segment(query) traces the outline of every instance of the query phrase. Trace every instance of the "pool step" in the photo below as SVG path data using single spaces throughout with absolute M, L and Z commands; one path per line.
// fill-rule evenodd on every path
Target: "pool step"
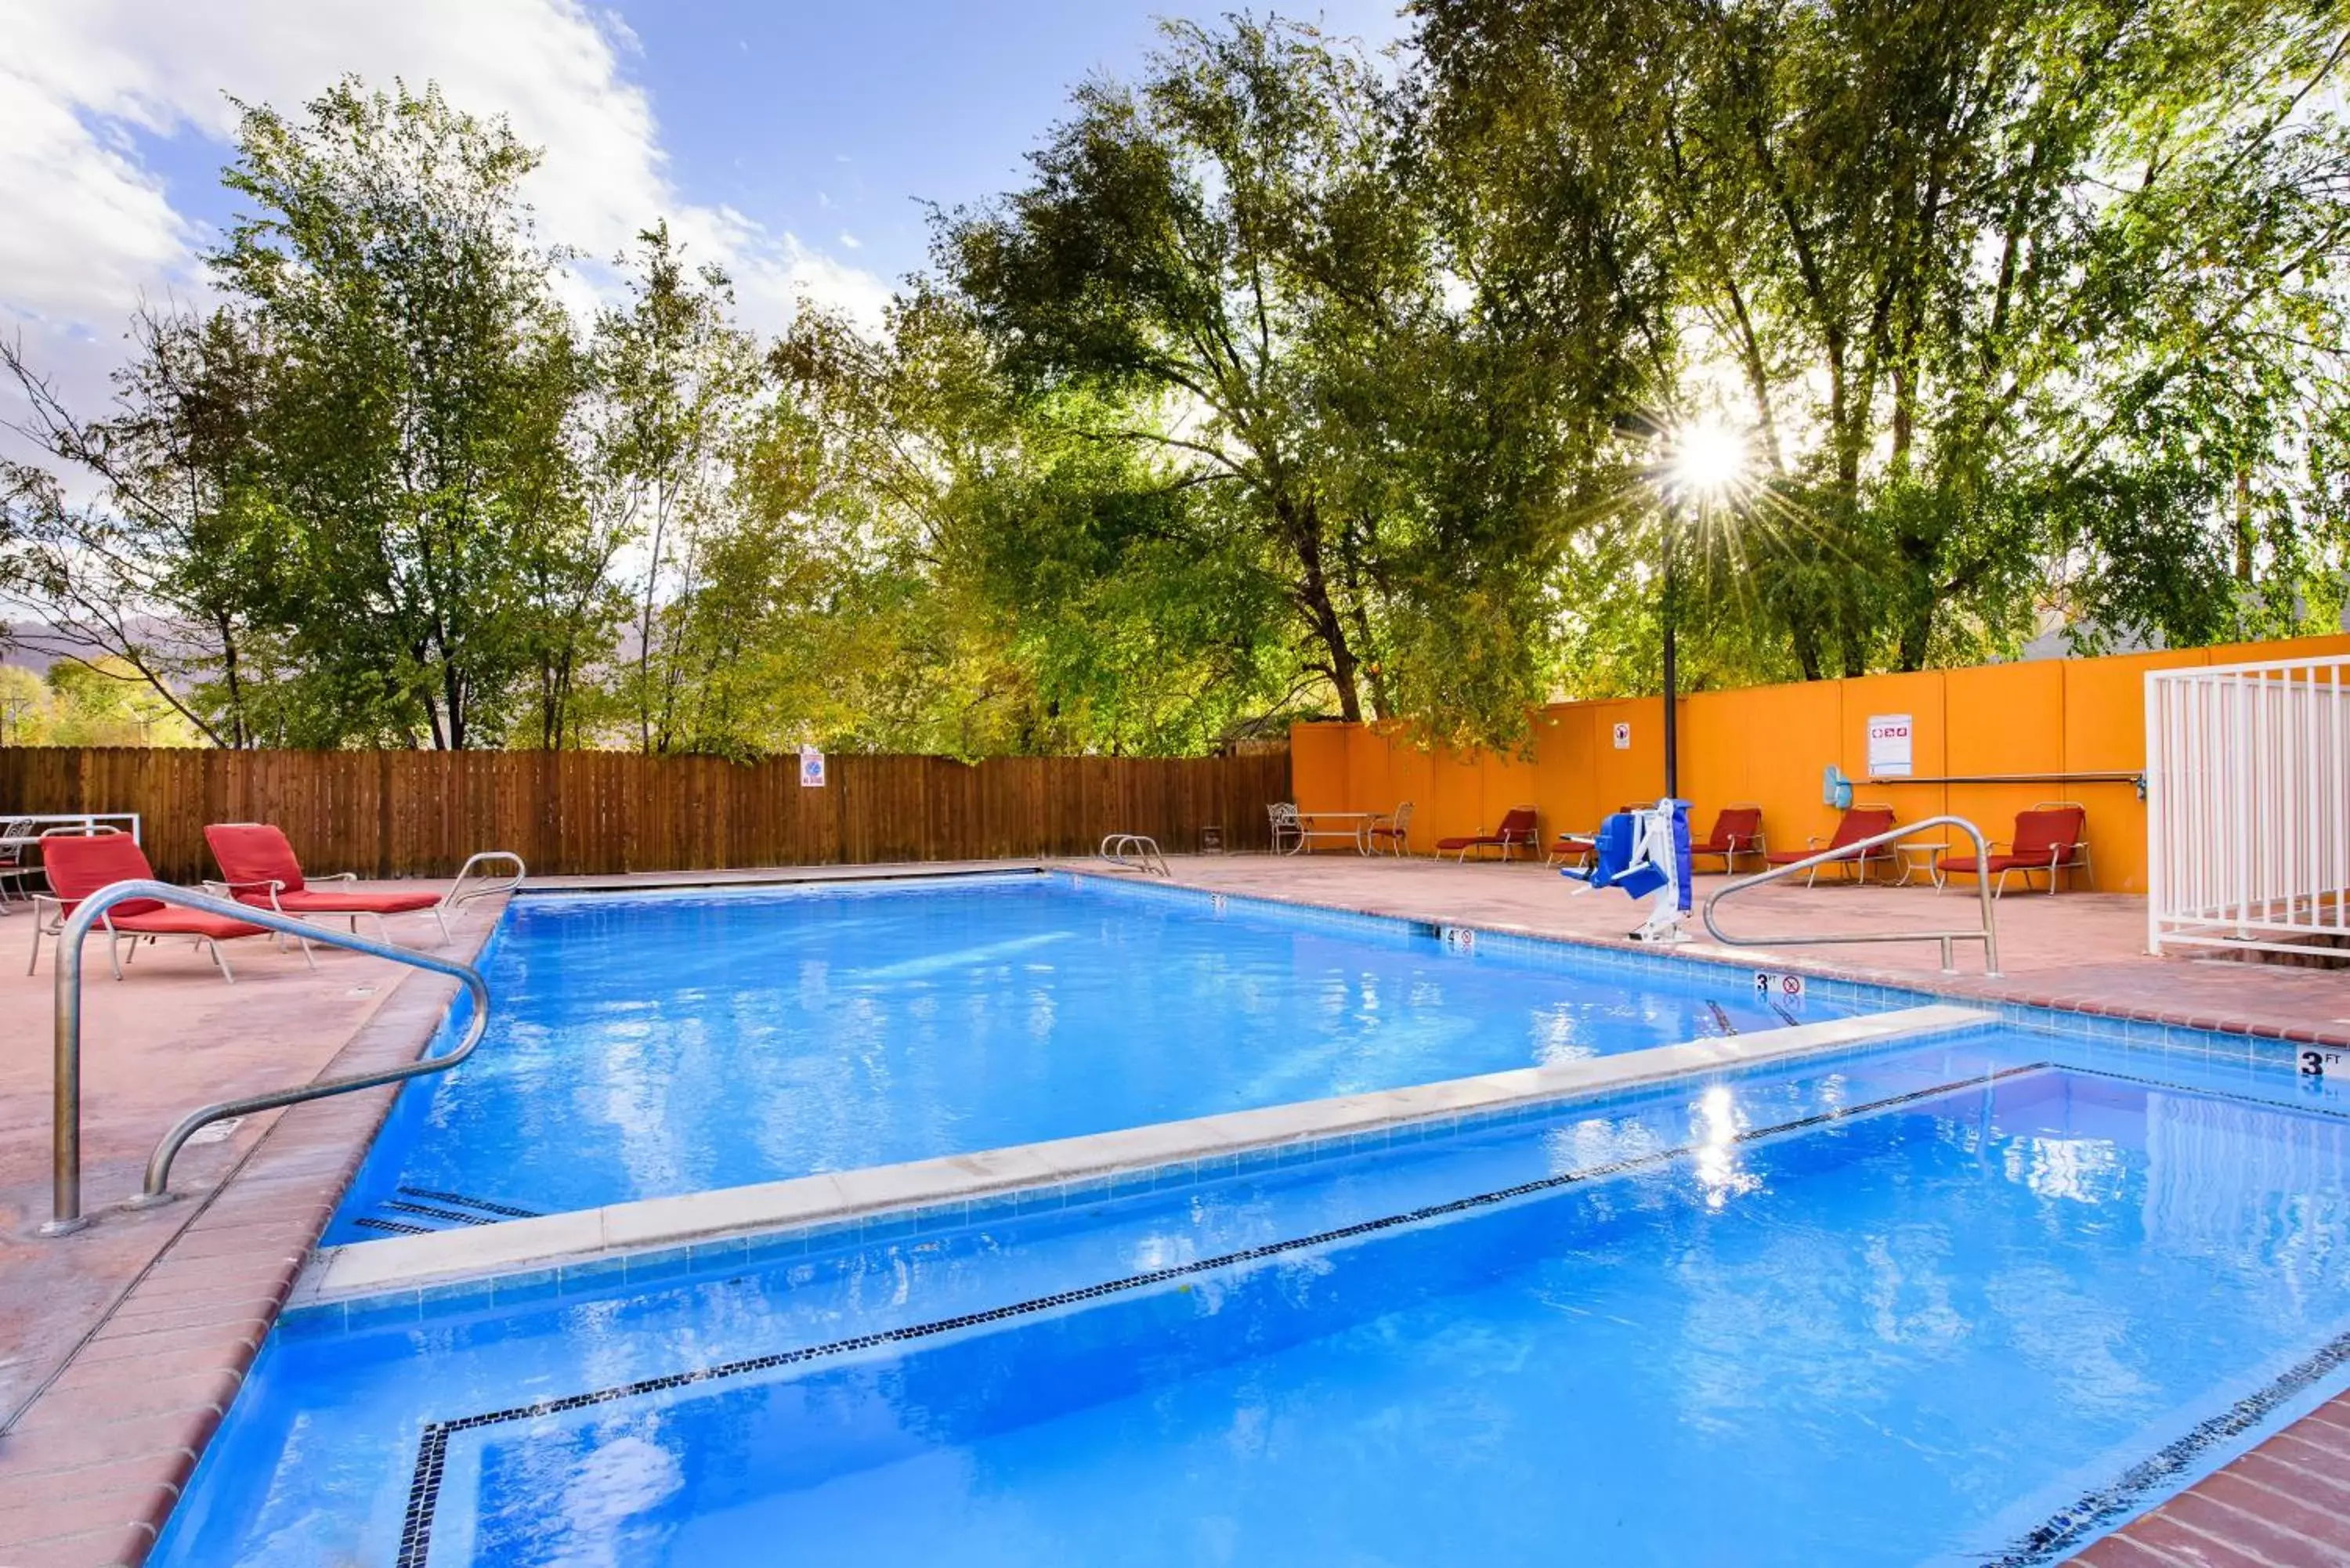
M 427 1235 L 465 1227 L 494 1224 L 503 1220 L 539 1218 L 537 1211 L 438 1189 L 419 1189 L 403 1185 L 396 1189 L 398 1196 L 380 1201 L 372 1213 L 353 1219 L 355 1228 L 398 1235 Z

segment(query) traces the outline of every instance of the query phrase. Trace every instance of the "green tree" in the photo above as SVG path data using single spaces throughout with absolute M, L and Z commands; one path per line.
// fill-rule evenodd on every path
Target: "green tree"
M 68 746 L 188 746 L 201 744 L 204 740 L 182 708 L 166 699 L 145 673 L 121 659 L 103 655 L 89 660 L 60 659 L 50 667 L 47 679 L 49 696 L 43 739 L 46 743 Z
M 1620 307 L 1640 322 L 1660 372 L 1652 407 L 1668 424 L 1711 405 L 1737 408 L 1761 466 L 1734 540 L 1700 541 L 1696 597 L 1729 649 L 1752 641 L 1728 617 L 1760 618 L 1805 675 L 1981 656 L 2020 639 L 2054 576 L 2069 605 L 2130 630 L 2195 637 L 2243 612 L 2133 595 L 2151 579 L 2129 553 L 2192 515 L 2199 535 L 2248 542 L 2203 590 L 2223 599 L 2261 598 L 2279 630 L 2314 603 L 2337 527 L 2306 472 L 2336 397 L 2331 283 L 2345 235 L 2341 130 L 2330 91 L 2344 44 L 2332 12 L 2317 6 L 1988 0 L 1936 6 L 1759 0 L 1627 8 L 1588 0 L 1422 0 L 1420 17 L 1431 134 L 1504 234 L 1553 234 L 1562 266 L 1592 254 L 1592 234 L 1625 236 Z M 2116 517 L 2093 496 L 2162 505 L 2161 517 Z M 1480 169 L 1459 150 L 1502 153 Z
M 627 306 L 606 310 L 598 319 L 593 353 L 601 409 L 597 418 L 593 460 L 608 537 L 642 542 L 644 563 L 632 594 L 637 646 L 628 691 L 640 751 L 697 750 L 684 709 L 700 700 L 691 687 L 712 679 L 714 662 L 729 659 L 738 628 L 719 614 L 722 602 L 739 617 L 742 583 L 728 575 L 743 563 L 729 503 L 734 466 L 747 440 L 762 379 L 762 361 L 755 339 L 733 323 L 733 288 L 722 268 L 689 268 L 664 222 L 641 234 L 641 265 Z
M 277 358 L 265 438 L 287 540 L 284 583 L 288 649 L 312 690 L 318 742 L 361 737 L 459 749 L 502 740 L 539 660 L 532 561 L 578 535 L 578 485 L 564 473 L 563 414 L 570 390 L 568 326 L 549 294 L 550 255 L 537 245 L 516 187 L 538 158 L 502 123 L 486 124 L 451 108 L 436 89 L 371 94 L 347 78 L 291 120 L 268 108 L 245 108 L 226 185 L 250 203 L 211 261 L 219 287 L 265 322 Z
M 1555 509 L 1541 476 L 1503 472 L 1544 443 L 1530 438 L 1546 404 L 1495 443 L 1437 389 L 1422 394 L 1408 379 L 1469 372 L 1468 386 L 1489 394 L 1521 389 L 1513 371 L 1477 352 L 1492 323 L 1451 306 L 1431 213 L 1399 157 L 1400 106 L 1392 83 L 1360 53 L 1327 43 L 1310 29 L 1236 19 L 1221 32 L 1178 23 L 1136 88 L 1095 80 L 1076 91 L 1074 114 L 1031 159 L 1035 176 L 1024 191 L 941 224 L 940 260 L 996 346 L 1003 370 L 1030 396 L 1066 390 L 1090 440 L 1132 442 L 1213 495 L 1205 504 L 1283 601 L 1298 666 L 1322 679 L 1343 717 L 1402 713 L 1466 715 L 1472 728 L 1515 732 L 1534 687 L 1528 616 L 1555 542 L 1548 525 Z M 1449 685 L 1452 674 L 1497 647 L 1503 679 Z M 1424 488 L 1385 468 L 1402 452 L 1419 462 Z
M 256 323 L 226 308 L 206 314 L 142 311 L 131 322 L 132 359 L 115 374 L 115 409 L 104 419 L 79 420 L 13 344 L 0 344 L 0 365 L 16 381 L 28 412 L 14 428 L 39 451 L 96 487 L 88 499 L 75 500 L 54 474 L 19 463 L 5 475 L 12 538 L 0 551 L 0 589 L 25 615 L 24 639 L 50 657 L 127 670 L 212 743 L 244 748 L 275 738 L 274 688 L 284 673 L 278 651 L 280 517 L 269 496 L 257 424 L 275 375 L 274 358 Z

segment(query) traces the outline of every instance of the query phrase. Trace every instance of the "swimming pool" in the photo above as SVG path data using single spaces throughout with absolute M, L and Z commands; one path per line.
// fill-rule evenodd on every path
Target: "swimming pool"
M 337 1243 L 1001 1147 L 1625 1052 L 1792 1022 L 1783 1000 L 1760 999 L 1742 972 L 1531 941 L 1468 944 L 1425 926 L 1050 875 L 996 876 L 904 883 L 515 901 L 483 961 L 494 995 L 492 1027 L 473 1060 L 405 1089 L 327 1238 Z M 1827 989 L 1814 989 L 1806 1022 L 1850 1010 Z
M 160 1564 L 770 1563 L 1873 1563 L 2052 1562 L 2342 1386 L 2350 1348 L 2350 1116 L 2280 1064 L 2116 1055 L 2045 1033 L 2002 1030 L 1562 1107 L 1544 1120 L 1040 1211 L 977 1213 L 961 1229 L 837 1245 L 787 1240 L 648 1272 L 524 1277 L 294 1316 L 273 1337 L 156 1549 Z

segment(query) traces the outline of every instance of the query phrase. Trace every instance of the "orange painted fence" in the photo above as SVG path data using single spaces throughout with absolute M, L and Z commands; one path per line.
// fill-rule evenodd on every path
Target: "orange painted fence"
M 2145 764 L 2143 676 L 2150 670 L 2350 653 L 2350 637 L 2336 636 L 2169 652 L 1976 667 L 1694 694 L 1680 703 L 1681 788 L 1700 836 L 1724 804 L 1759 803 L 1771 847 L 1792 850 L 1832 831 L 1838 813 L 1823 800 L 1823 773 L 1834 763 L 1855 781 L 1856 800 L 1890 804 L 1902 822 L 1950 813 L 1974 819 L 1991 838 L 2008 838 L 2017 812 L 2043 800 L 2072 799 L 2086 805 L 2096 888 L 2142 894 L 2147 888 L 2146 809 L 2131 782 L 1946 784 L 1923 781 L 1940 776 L 2138 773 Z M 1560 830 L 1586 830 L 1619 805 L 1654 800 L 1662 791 L 1661 698 L 1556 703 L 1535 714 L 1529 756 L 1430 753 L 1364 725 L 1303 724 L 1291 732 L 1295 798 L 1302 810 L 1389 810 L 1406 799 L 1416 803 L 1409 837 L 1413 852 L 1430 853 L 1436 838 L 1489 829 L 1513 804 L 1536 805 L 1545 843 Z M 1904 715 L 1910 721 L 1913 782 L 1866 783 L 1870 719 Z

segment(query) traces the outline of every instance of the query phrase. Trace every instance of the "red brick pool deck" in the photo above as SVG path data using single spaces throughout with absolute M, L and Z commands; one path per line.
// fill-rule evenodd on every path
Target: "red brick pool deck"
M 392 1090 L 366 1091 L 248 1119 L 223 1142 L 190 1147 L 172 1175 L 180 1200 L 153 1211 L 121 1211 L 155 1137 L 194 1104 L 414 1057 L 454 989 L 450 981 L 361 955 L 321 950 L 315 976 L 294 955 L 244 943 L 233 988 L 187 947 L 149 949 L 120 985 L 90 951 L 85 1021 L 84 1181 L 91 1228 L 54 1241 L 34 1234 L 49 1208 L 50 969 L 29 980 L 6 958 L 31 929 L 21 907 L 0 925 L 0 1568 L 95 1568 L 141 1562 L 389 1105 Z M 2350 1044 L 2350 972 L 2143 956 L 2144 906 L 2129 897 L 2014 895 L 1999 907 L 2006 979 L 1984 981 L 1975 950 L 1961 946 L 1959 980 L 1938 976 L 1933 945 L 1738 950 L 1738 961 L 1878 978 L 1937 989 L 2296 1039 Z M 2338 1399 L 2080 1556 L 2101 1568 L 2350 1565 L 2350 1398 Z M 1542 868 L 1324 857 L 1179 859 L 1177 879 L 1195 886 L 1459 924 L 1608 940 L 1628 929 L 1632 905 L 1608 893 L 1579 897 Z M 1772 888 L 1749 895 L 1725 920 L 1733 933 L 1966 925 L 1973 899 L 1921 888 Z M 494 912 L 477 906 L 445 954 L 469 958 L 486 935 Z

